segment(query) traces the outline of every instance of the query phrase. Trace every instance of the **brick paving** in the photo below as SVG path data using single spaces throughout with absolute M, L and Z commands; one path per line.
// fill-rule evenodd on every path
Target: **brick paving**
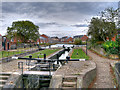
M 26 60 L 14 60 L 12 61 L 1 64 L 0 65 L 1 71 L 0 72 L 21 72 L 21 69 L 18 68 L 18 62 L 22 62 L 20 61 L 24 62 L 24 70 L 26 70 L 25 67 L 27 67 L 26 62 L 25 64 Z
M 96 63 L 97 67 L 97 74 L 95 83 L 94 83 L 92 88 L 114 88 L 114 83 L 112 79 L 112 76 L 110 70 L 110 63 L 113 63 L 117 61 L 111 60 L 110 60 L 106 58 L 101 57 L 92 52 L 88 50 L 88 55 L 91 56 L 92 60 Z M 86 50 L 86 48 L 82 48 L 85 50 Z

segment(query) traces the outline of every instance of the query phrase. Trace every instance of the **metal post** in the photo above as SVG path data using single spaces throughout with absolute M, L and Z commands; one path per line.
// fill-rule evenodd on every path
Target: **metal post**
M 87 39 L 86 41 L 86 56 L 87 54 Z
M 78 47 L 77 49 L 77 56 L 78 54 Z
M 22 75 L 23 87 L 24 89 L 24 84 L 23 73 L 23 62 L 18 62 L 18 68 L 21 69 L 22 73 Z
M 49 63 L 49 75 L 51 75 L 51 67 L 50 69 L 51 65 L 50 67 L 50 61 Z
M 32 57 L 32 55 L 30 55 L 29 58 L 30 60 L 28 62 L 28 69 L 29 71 L 29 67 Z

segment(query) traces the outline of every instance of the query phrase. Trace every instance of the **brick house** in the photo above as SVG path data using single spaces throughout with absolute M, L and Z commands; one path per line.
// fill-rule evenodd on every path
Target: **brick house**
M 85 41 L 89 38 L 85 35 L 77 35 L 73 37 L 75 42 L 75 39 L 81 39 L 83 43 L 84 42 L 87 42 Z
M 57 37 L 51 37 L 49 42 L 52 43 L 59 43 L 60 41 L 61 40 Z
M 2 49 L 2 35 L 0 33 L 0 52 Z
M 17 48 L 17 44 L 18 42 L 22 42 L 23 41 L 19 39 L 15 37 L 16 38 L 8 39 L 6 36 L 2 36 L 2 50 L 17 49 L 15 48 Z
M 110 39 L 113 41 L 116 41 L 116 36 L 119 35 L 119 39 L 120 37 L 120 32 L 117 34 L 113 35 L 114 36 Z M 107 41 L 109 41 L 109 38 L 107 36 Z
M 37 38 L 37 44 L 44 43 L 49 43 L 50 39 L 47 35 L 43 34 L 41 35 L 40 36 L 38 40 Z
M 73 42 L 73 38 L 71 37 L 66 36 L 61 38 L 61 42 L 72 43 Z
M 10 40 L 5 36 L 3 36 L 2 39 L 2 49 L 5 50 L 9 50 L 11 46 Z
M 85 41 L 89 38 L 85 35 L 79 39 L 83 40 L 81 41 L 83 42 L 87 42 Z

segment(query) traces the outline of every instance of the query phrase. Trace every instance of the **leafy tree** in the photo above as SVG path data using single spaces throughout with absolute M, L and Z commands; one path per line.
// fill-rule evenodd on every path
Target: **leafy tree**
M 7 28 L 7 36 L 10 38 L 18 37 L 16 38 L 19 39 L 23 41 L 23 42 L 27 42 L 28 40 L 32 40 L 36 41 L 37 39 L 38 37 L 39 39 L 39 27 L 35 25 L 30 21 L 16 21 L 12 23 L 12 26 Z
M 91 40 L 95 42 L 96 41 L 106 41 L 106 40 L 108 37 L 110 41 L 115 34 L 116 34 L 117 28 L 115 21 L 117 14 L 118 13 L 117 10 L 113 10 L 112 8 L 107 8 L 109 9 L 105 9 L 105 10 L 101 12 L 101 15 L 99 19 L 98 17 L 96 18 L 94 17 L 92 18 L 89 26 L 88 35 L 91 36 Z

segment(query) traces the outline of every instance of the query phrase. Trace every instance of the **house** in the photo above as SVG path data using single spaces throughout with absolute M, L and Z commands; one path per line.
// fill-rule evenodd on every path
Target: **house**
M 73 42 L 73 38 L 71 37 L 66 36 L 62 37 L 60 41 L 62 42 L 71 43 Z
M 120 31 L 117 31 L 118 33 L 114 35 L 113 36 L 111 39 L 112 41 L 116 41 L 116 37 L 117 35 L 120 39 Z M 107 36 L 107 41 L 109 41 L 109 38 Z
M 11 46 L 10 40 L 5 36 L 3 36 L 2 39 L 2 49 L 5 50 L 9 50 Z
M 81 41 L 83 42 L 87 42 L 85 41 L 89 38 L 85 35 L 79 39 L 83 40 Z
M 41 35 L 40 36 L 38 40 L 37 38 L 37 44 L 44 43 L 49 43 L 50 39 L 47 35 L 43 34 Z
M 60 39 L 61 42 L 65 42 L 67 40 L 65 39 L 69 37 L 67 36 L 65 36 Z
M 0 52 L 2 49 L 2 35 L 0 33 Z
M 76 39 L 81 39 L 83 41 L 81 42 L 85 42 L 88 38 L 87 35 L 77 35 L 73 37 L 75 42 Z
M 55 37 L 51 37 L 50 39 L 50 43 L 59 43 L 60 41 L 60 40 L 57 36 Z
M 72 37 L 75 39 L 73 40 L 78 39 L 79 39 L 85 35 L 77 35 Z

